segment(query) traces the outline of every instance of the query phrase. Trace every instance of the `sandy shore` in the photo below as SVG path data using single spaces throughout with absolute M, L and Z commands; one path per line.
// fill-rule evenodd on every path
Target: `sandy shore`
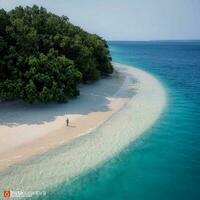
M 99 81 L 97 83 L 81 87 L 81 95 L 77 99 L 71 100 L 68 104 L 56 105 L 54 104 L 49 106 L 40 104 L 32 106 L 23 103 L 15 102 L 1 104 L 0 125 L 0 170 L 20 161 L 25 160 L 34 155 L 46 152 L 51 148 L 54 148 L 71 140 L 87 133 L 96 128 L 113 114 L 117 110 L 127 102 L 129 98 L 127 94 L 128 90 L 130 90 L 129 85 L 129 76 L 116 71 L 112 76 Z M 69 128 L 65 126 L 65 122 L 68 117 L 70 120 Z
M 88 134 L 78 137 L 70 142 L 59 146 L 43 154 L 32 157 L 32 158 L 18 164 L 12 166 L 0 172 L 0 189 L 10 188 L 11 190 L 36 191 L 47 190 L 65 182 L 69 183 L 75 179 L 80 175 L 89 171 L 102 164 L 106 161 L 110 159 L 121 151 L 126 147 L 146 130 L 150 128 L 159 118 L 165 107 L 166 103 L 166 95 L 165 90 L 160 82 L 153 76 L 141 70 L 123 65 L 115 64 L 115 67 L 119 73 L 124 77 L 120 83 L 120 88 L 118 84 L 117 89 L 112 95 L 112 99 L 117 99 L 113 107 L 119 111 L 112 112 L 112 106 L 113 101 L 109 101 L 110 108 L 109 111 L 103 110 L 110 113 L 103 116 L 101 119 L 107 119 L 102 125 L 92 131 Z M 100 117 L 99 113 L 92 112 L 90 120 L 92 120 L 96 116 Z M 65 137 L 58 142 L 65 142 Z M 61 133 L 56 133 L 60 136 Z M 106 86 L 109 87 L 110 83 Z

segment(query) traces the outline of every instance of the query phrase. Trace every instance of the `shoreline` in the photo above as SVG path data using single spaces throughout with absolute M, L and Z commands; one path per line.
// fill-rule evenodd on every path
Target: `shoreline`
M 117 69 L 133 78 L 131 88 L 132 88 L 129 101 L 110 116 L 101 126 L 87 134 L 59 147 L 41 155 L 36 156 L 29 160 L 18 165 L 15 165 L 0 173 L 0 184 L 2 188 L 11 188 L 14 190 L 44 190 L 58 185 L 64 182 L 69 182 L 80 175 L 102 164 L 117 154 L 148 129 L 157 121 L 165 108 L 167 99 L 165 90 L 159 81 L 150 74 L 142 70 L 119 64 L 113 64 Z
M 1 140 L 0 151 L 0 170 L 6 169 L 8 167 L 19 162 L 26 160 L 31 157 L 48 151 L 61 145 L 69 142 L 76 138 L 77 138 L 90 132 L 99 126 L 107 120 L 111 115 L 128 102 L 129 98 L 124 94 L 130 89 L 127 87 L 128 81 L 129 83 L 128 77 L 121 73 L 120 77 L 117 77 L 119 72 L 115 71 L 111 81 L 115 81 L 119 82 L 119 88 L 115 91 L 113 91 L 114 95 L 107 94 L 107 102 L 102 105 L 97 102 L 96 106 L 95 111 L 89 107 L 90 108 L 86 108 L 88 114 L 70 114 L 61 116 L 57 116 L 55 120 L 51 122 L 47 122 L 40 124 L 35 124 L 31 125 L 23 124 L 22 125 L 9 127 L 10 126 L 0 126 L 0 136 Z M 95 86 L 89 84 L 89 91 L 87 91 L 87 86 L 82 86 L 85 88 L 84 92 L 94 92 Z M 73 110 L 75 106 L 72 99 L 72 101 L 65 104 Z M 102 82 L 101 85 L 110 83 L 109 80 L 105 79 L 98 82 Z M 66 118 L 70 118 L 70 123 L 68 127 L 65 126 L 65 122 Z M 90 99 L 83 100 L 82 95 L 79 99 L 79 103 L 82 103 L 81 100 L 86 101 Z M 106 105 L 107 109 L 103 110 L 99 107 Z M 96 83 L 97 90 L 102 88 L 97 85 L 100 83 Z M 98 90 L 93 95 L 98 97 Z M 67 108 L 65 112 L 68 112 Z M 119 97 L 124 95 L 124 97 Z

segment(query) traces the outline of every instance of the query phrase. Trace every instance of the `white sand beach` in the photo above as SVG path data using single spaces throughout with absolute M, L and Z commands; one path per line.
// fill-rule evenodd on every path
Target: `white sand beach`
M 118 109 L 126 103 L 129 99 L 128 94 L 130 80 L 128 75 L 115 71 L 113 75 L 98 81 L 90 85 L 85 85 L 81 87 L 81 95 L 75 99 L 70 100 L 67 104 L 60 104 L 44 105 L 40 104 L 36 105 L 30 105 L 20 102 L 0 103 L 1 110 L 0 113 L 0 169 L 2 169 L 20 161 L 25 160 L 33 155 L 45 152 L 51 148 L 61 145 L 81 135 L 86 134 L 97 127 L 102 123 Z M 66 119 L 69 118 L 70 122 L 68 127 L 66 127 Z
M 119 64 L 114 64 L 117 71 L 112 77 L 99 81 L 96 85 L 84 86 L 81 90 L 82 95 L 77 99 L 70 102 L 66 105 L 66 110 L 62 111 L 68 115 L 56 115 L 56 117 L 42 124 L 33 123 L 23 124 L 21 119 L 17 122 L 13 119 L 7 124 L 15 123 L 15 125 L 0 125 L 0 140 L 1 144 L 0 153 L 1 167 L 2 169 L 14 163 L 25 160 L 33 155 L 52 149 L 46 153 L 33 157 L 22 163 L 17 164 L 1 171 L 0 176 L 0 184 L 1 188 L 11 188 L 14 190 L 20 189 L 27 190 L 43 190 L 65 181 L 69 181 L 81 174 L 101 164 L 118 153 L 145 131 L 149 128 L 158 120 L 166 105 L 166 94 L 164 89 L 160 82 L 153 76 L 139 69 Z M 70 121 L 71 127 L 65 127 L 65 122 L 66 116 L 70 117 Z M 73 106 L 76 111 L 73 111 Z

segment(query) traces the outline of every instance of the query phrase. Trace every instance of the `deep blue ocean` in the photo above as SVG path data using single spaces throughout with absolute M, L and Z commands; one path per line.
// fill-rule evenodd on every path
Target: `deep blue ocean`
M 147 131 L 138 139 L 132 143 L 117 156 L 103 165 L 80 177 L 70 185 L 64 183 L 47 194 L 46 199 L 69 200 L 200 200 L 200 42 L 196 41 L 181 41 L 165 42 L 161 41 L 159 42 L 109 42 L 110 50 L 114 62 L 135 66 L 153 74 L 162 82 L 166 89 L 168 96 L 168 105 L 160 119 L 151 129 Z

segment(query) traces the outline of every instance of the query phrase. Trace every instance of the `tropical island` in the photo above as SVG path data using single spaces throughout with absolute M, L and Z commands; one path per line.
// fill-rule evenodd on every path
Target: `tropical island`
M 97 35 L 90 34 L 69 22 L 69 19 L 65 16 L 60 17 L 47 11 L 45 8 L 34 5 L 33 7 L 18 7 L 8 12 L 2 9 L 0 11 L 0 95 L 0 99 L 5 100 L 20 99 L 30 103 L 38 101 L 47 103 L 52 101 L 61 102 L 65 102 L 71 97 L 79 95 L 79 83 L 87 83 L 98 79 L 103 75 L 112 73 L 113 69 L 107 43 Z
M 0 0 L 0 192 L 0 199 L 63 200 L 167 200 L 200 200 L 200 137 L 199 133 L 200 125 L 200 28 L 198 19 L 200 18 L 200 0 L 146 1 L 129 0 L 123 1 L 111 0 L 107 1 L 77 0 L 40 1 L 28 0 Z
M 166 96 L 164 88 L 157 79 L 150 74 L 134 67 L 112 62 L 107 43 L 97 35 L 87 33 L 80 28 L 71 24 L 66 16 L 60 17 L 48 12 L 42 7 L 32 6 L 34 7 L 18 7 L 10 11 L 0 10 L 0 17 L 0 127 L 0 190 L 4 191 L 7 187 L 19 191 L 45 191 L 65 181 L 69 182 L 80 175 L 98 166 L 119 153 L 134 140 L 157 121 L 166 104 Z M 70 119 L 69 126 L 66 126 L 66 119 Z M 78 97 L 66 102 L 69 98 L 74 96 Z M 93 84 L 83 84 L 89 82 Z

